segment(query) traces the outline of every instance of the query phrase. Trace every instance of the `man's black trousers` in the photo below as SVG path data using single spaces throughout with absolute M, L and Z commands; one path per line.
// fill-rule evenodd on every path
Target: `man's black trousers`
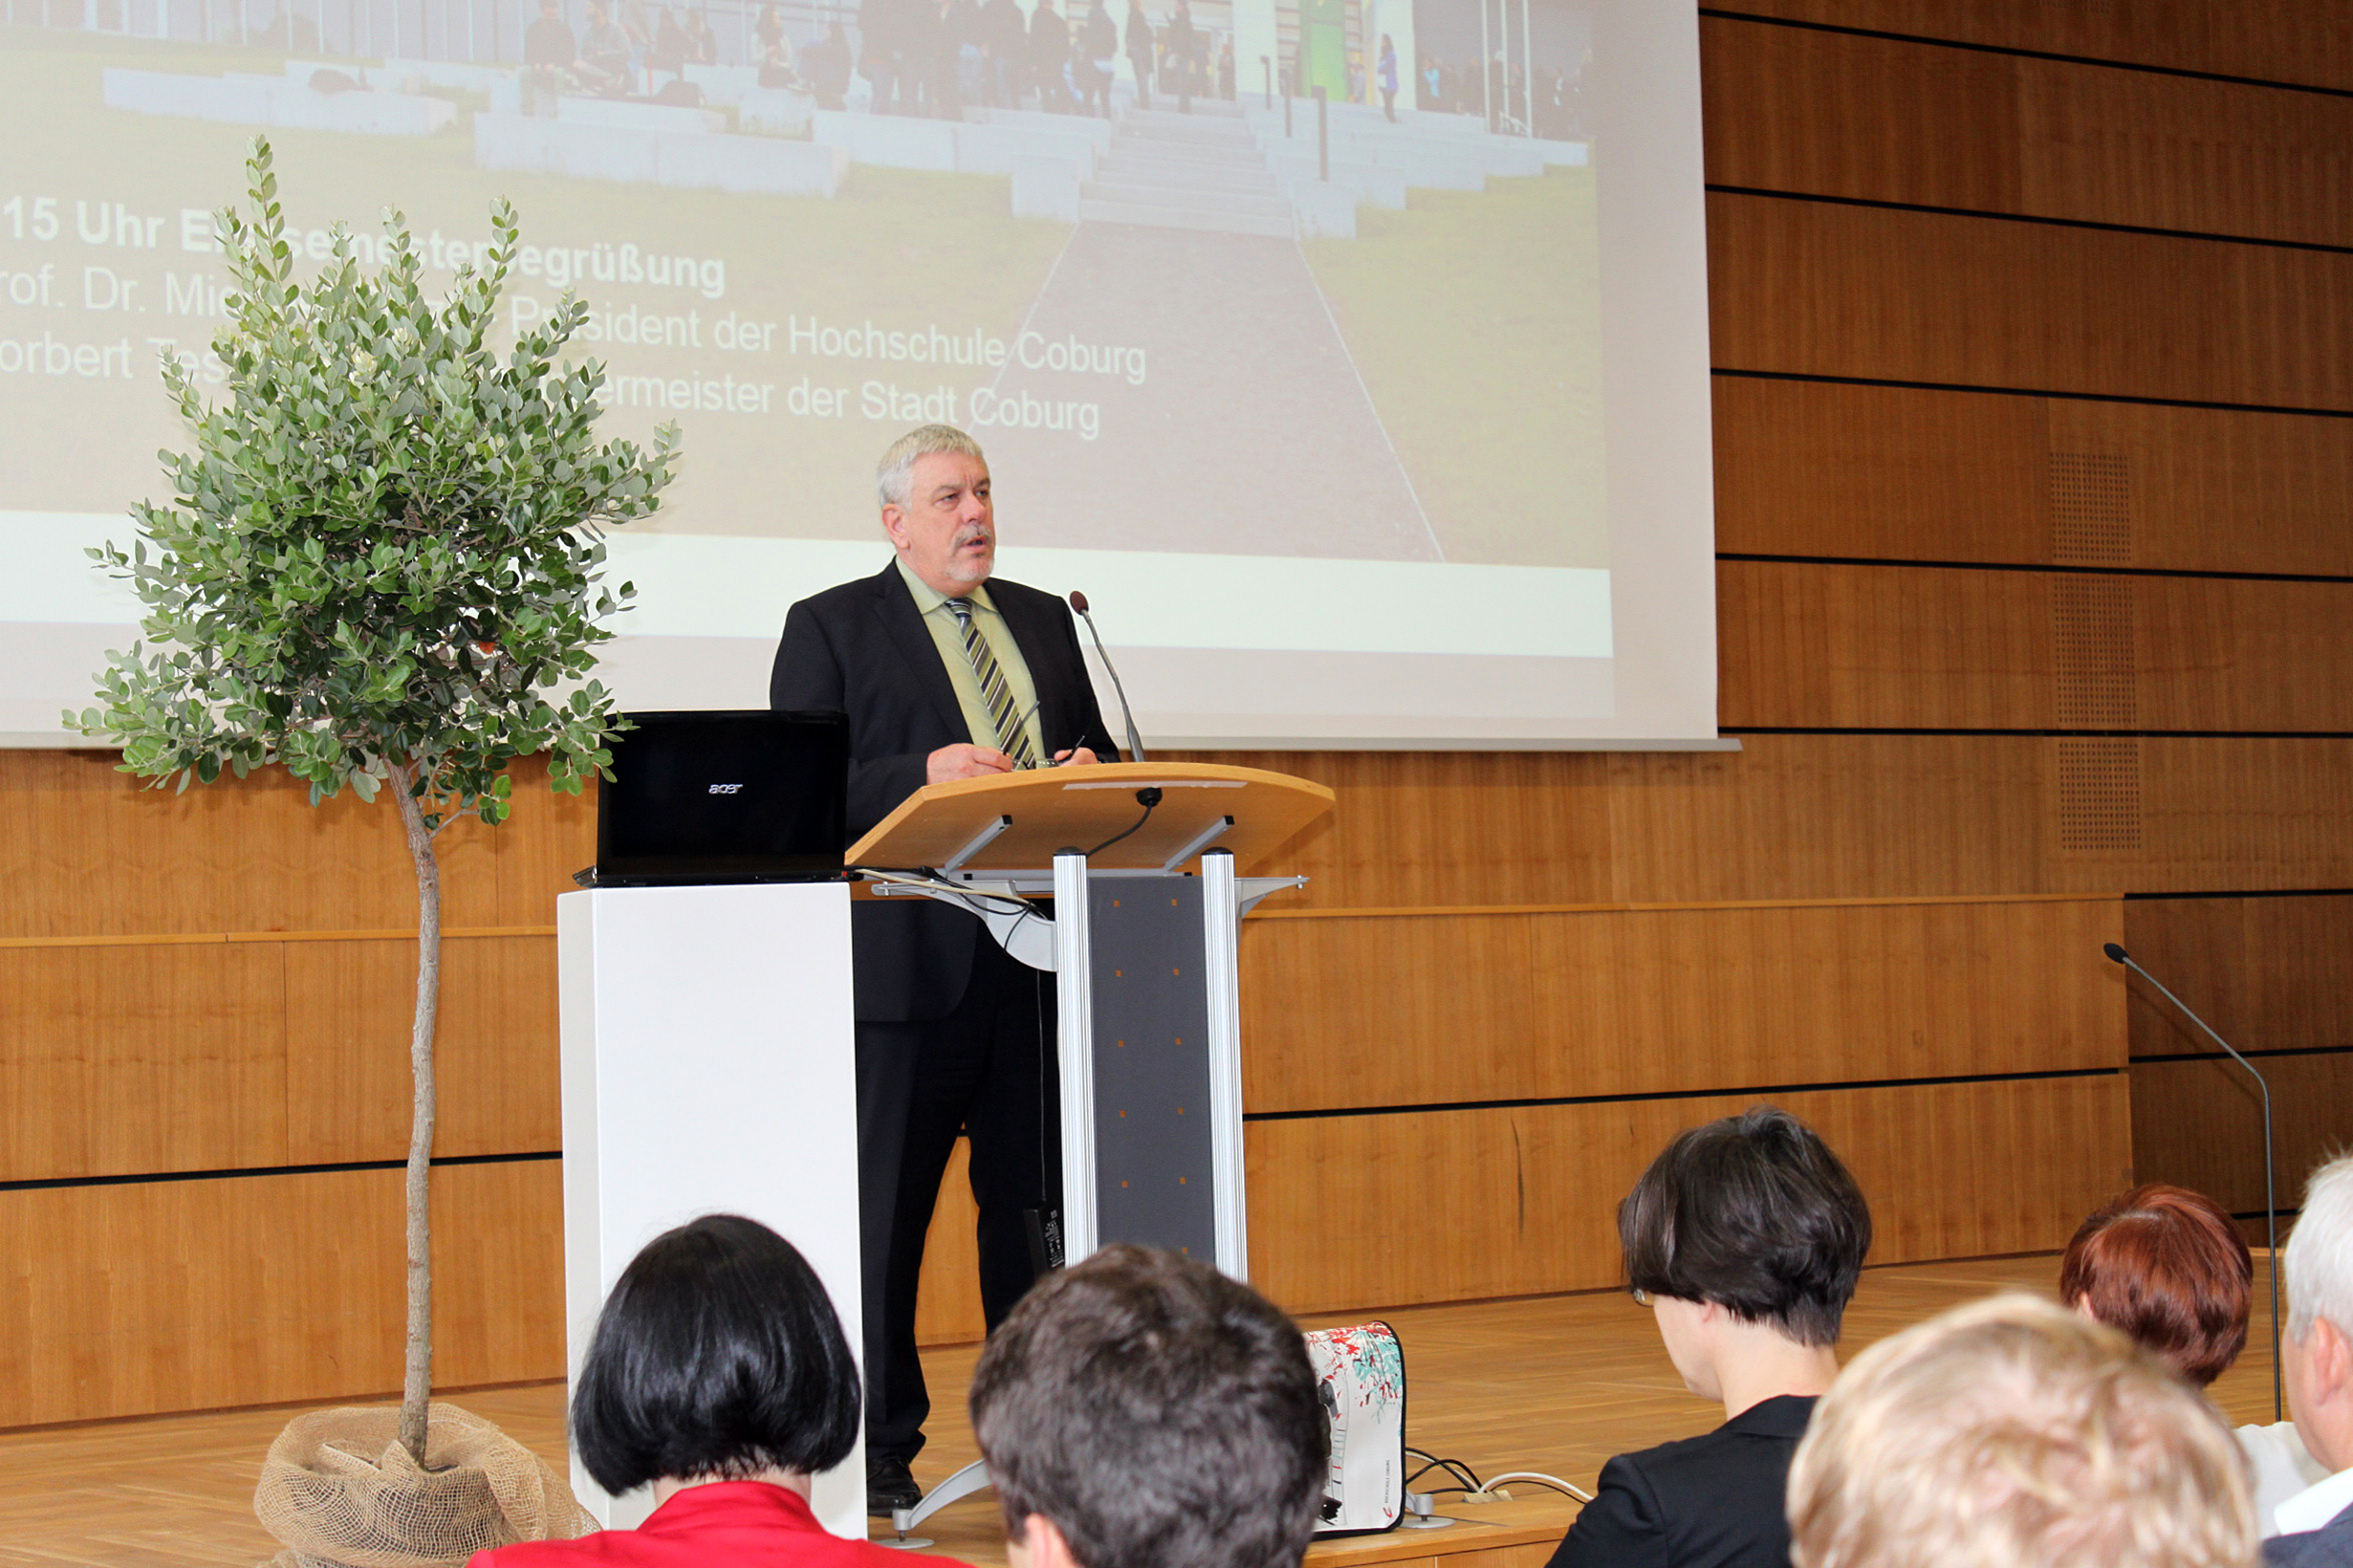
M 925 1242 L 941 1181 L 959 1132 L 969 1135 L 970 1179 L 978 1209 L 979 1273 L 986 1323 L 991 1332 L 1035 1281 L 1027 1209 L 1061 1202 L 1054 976 L 1013 960 L 993 941 L 979 935 L 970 984 L 956 1009 L 932 1022 L 860 1022 L 856 1027 L 867 1457 L 911 1459 L 920 1448 L 929 1404 L 915 1345 L 916 1300 Z

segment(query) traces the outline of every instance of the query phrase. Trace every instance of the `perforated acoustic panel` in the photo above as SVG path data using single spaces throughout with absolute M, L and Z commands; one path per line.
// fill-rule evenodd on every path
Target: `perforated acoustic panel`
M 2138 852 L 2142 844 L 2140 742 L 2132 738 L 2087 737 L 2056 739 L 2058 751 L 2058 830 L 2059 849 L 2072 853 Z
M 2131 459 L 2122 455 L 2076 452 L 2050 452 L 2047 461 L 2048 500 L 2052 530 L 2052 557 L 2055 563 L 2099 565 L 2128 564 L 2131 559 Z
M 2061 726 L 2104 729 L 2130 729 L 2137 721 L 2137 667 L 2132 578 L 2123 577 L 2069 574 L 2056 577 L 2051 581 L 2057 717 Z

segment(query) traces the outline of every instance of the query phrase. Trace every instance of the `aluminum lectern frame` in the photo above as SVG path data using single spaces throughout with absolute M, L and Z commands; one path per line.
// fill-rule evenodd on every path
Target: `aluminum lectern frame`
M 1238 931 L 1240 917 L 1272 891 L 1304 884 L 1301 878 L 1238 878 L 1232 854 L 1213 848 L 1200 856 L 1200 875 L 1144 869 L 1095 869 L 1078 850 L 1057 854 L 1048 872 L 966 872 L 955 880 L 973 894 L 1054 893 L 1050 950 L 1025 943 L 1014 955 L 1057 976 L 1057 1044 L 1061 1140 L 1061 1249 L 1066 1259 L 1081 1259 L 1107 1243 L 1135 1242 L 1205 1257 L 1232 1278 L 1247 1280 L 1249 1268 L 1241 1076 Z M 988 922 L 1000 941 L 1018 926 L 1000 917 Z M 931 895 L 970 909 L 961 895 L 938 888 Z M 904 885 L 876 889 L 897 897 L 926 890 Z

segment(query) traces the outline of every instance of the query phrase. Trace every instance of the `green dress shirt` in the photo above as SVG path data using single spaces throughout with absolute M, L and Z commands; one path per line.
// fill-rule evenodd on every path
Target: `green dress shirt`
M 896 558 L 897 565 L 943 661 L 973 744 L 997 749 L 1001 745 L 954 613 L 948 606 L 947 598 L 915 575 L 903 557 Z M 966 595 L 973 609 L 973 623 L 987 642 L 1003 674 L 1034 751 L 1041 764 L 1048 760 L 1034 682 L 1018 646 L 983 583 Z

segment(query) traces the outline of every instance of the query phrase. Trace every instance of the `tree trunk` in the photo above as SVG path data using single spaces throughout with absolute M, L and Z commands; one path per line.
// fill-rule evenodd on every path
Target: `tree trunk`
M 413 793 L 422 769 L 396 766 L 390 778 L 418 882 L 418 968 L 410 1056 L 412 1074 L 412 1127 L 405 1172 L 406 1296 L 405 1352 L 399 1439 L 422 1468 L 425 1456 L 432 1363 L 432 1296 L 429 1179 L 436 1116 L 434 1056 L 441 931 L 440 889 L 436 841 Z

